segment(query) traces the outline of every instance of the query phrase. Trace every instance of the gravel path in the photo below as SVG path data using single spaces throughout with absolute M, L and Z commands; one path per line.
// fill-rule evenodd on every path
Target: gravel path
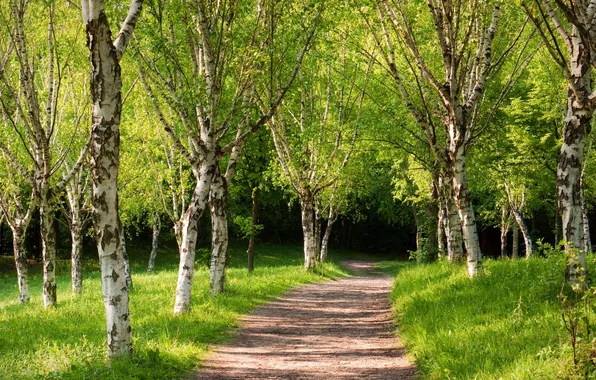
M 405 350 L 393 332 L 393 326 L 388 295 L 392 285 L 392 277 L 373 272 L 373 263 L 365 261 L 344 261 L 343 265 L 356 272 L 355 276 L 327 282 L 302 286 L 287 293 L 281 298 L 265 305 L 244 319 L 235 339 L 228 344 L 214 347 L 213 353 L 207 358 L 200 369 L 192 375 L 193 379 L 373 379 L 413 379 L 417 377 L 417 369 L 405 358 Z

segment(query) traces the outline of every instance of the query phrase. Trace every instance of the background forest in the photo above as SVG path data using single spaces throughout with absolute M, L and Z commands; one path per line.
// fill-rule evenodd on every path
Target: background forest
M 171 362 L 156 378 L 187 371 L 206 348 L 192 348 L 179 328 L 188 322 L 234 303 L 238 314 L 295 284 L 346 274 L 327 258 L 330 248 L 337 257 L 356 251 L 384 259 L 465 262 L 467 277 L 482 276 L 484 258 L 535 258 L 557 261 L 555 274 L 570 285 L 569 321 L 584 320 L 575 307 L 586 300 L 587 278 L 596 205 L 592 122 L 596 103 L 591 72 L 596 63 L 596 1 L 529 0 L 512 2 L 465 0 L 391 1 L 205 1 L 135 0 L 131 2 L 87 0 L 81 2 L 9 0 L 0 5 L 0 274 L 4 288 L 0 293 L 0 320 L 16 323 L 12 313 L 38 313 L 42 307 L 74 313 L 55 323 L 59 326 L 84 306 L 103 316 L 98 288 L 103 289 L 109 357 L 129 356 L 147 322 L 137 315 L 152 312 L 133 297 L 148 297 L 168 311 L 155 318 L 172 329 L 152 343 L 139 343 L 138 368 L 158 359 Z M 65 376 L 75 377 L 88 370 L 79 358 L 76 364 L 50 364 L 24 371 L 20 376 L 47 376 L 51 368 L 70 367 Z M 271 276 L 275 284 L 240 295 L 236 281 L 251 281 L 245 269 L 257 276 Z M 160 356 L 158 339 L 176 341 L 172 353 Z M 82 343 L 97 358 L 105 354 L 103 345 Z M 52 356 L 60 349 L 47 339 L 41 355 Z M 276 249 L 288 261 L 275 267 L 270 260 Z M 488 263 L 488 273 L 499 273 L 500 264 Z M 84 323 L 81 329 L 97 329 L 97 321 Z M 86 330 L 97 343 L 106 336 Z M 440 263 L 445 273 L 461 267 Z M 0 361 L 2 370 L 19 355 Z M 72 345 L 71 356 L 83 355 Z M 534 274 L 547 269 L 537 263 Z M 235 318 L 222 322 L 233 327 Z

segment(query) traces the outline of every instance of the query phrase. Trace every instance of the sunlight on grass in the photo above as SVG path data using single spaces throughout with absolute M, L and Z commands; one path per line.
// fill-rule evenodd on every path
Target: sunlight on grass
M 44 311 L 42 304 L 40 268 L 31 268 L 31 304 L 18 305 L 16 279 L 12 273 L 0 274 L 0 378 L 56 378 L 79 379 L 97 377 L 103 379 L 140 379 L 180 377 L 195 367 L 211 345 L 228 339 L 242 316 L 266 301 L 299 284 L 316 282 L 331 278 L 346 276 L 346 272 L 333 263 L 326 264 L 316 273 L 305 272 L 302 268 L 300 247 L 264 246 L 256 251 L 256 269 L 250 276 L 244 267 L 245 254 L 243 249 L 231 249 L 227 294 L 210 297 L 208 289 L 209 269 L 201 265 L 195 273 L 191 314 L 174 317 L 172 312 L 177 273 L 177 252 L 160 249 L 153 275 L 145 274 L 145 257 L 149 253 L 132 249 L 134 289 L 131 294 L 131 315 L 135 353 L 133 358 L 108 363 L 106 356 L 105 318 L 98 270 L 94 260 L 89 261 L 85 275 L 84 292 L 79 298 L 70 296 L 69 265 L 61 261 L 58 273 L 58 308 Z
M 425 379 L 555 379 L 564 377 L 566 367 L 570 366 L 569 338 L 562 326 L 561 311 L 557 298 L 563 282 L 564 262 L 562 257 L 551 257 L 512 261 L 485 261 L 485 275 L 472 279 L 467 278 L 465 267 L 444 262 L 420 265 L 391 262 L 380 263 L 379 267 L 385 271 L 397 274 L 391 296 L 395 318 L 399 326 L 399 332 L 411 355 L 417 363 Z M 589 263 L 594 274 L 593 260 Z

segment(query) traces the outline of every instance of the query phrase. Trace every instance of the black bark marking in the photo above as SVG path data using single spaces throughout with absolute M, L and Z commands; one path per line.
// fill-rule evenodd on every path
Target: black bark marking
M 115 269 L 113 269 L 112 274 L 113 275 L 111 275 L 114 282 L 117 282 L 120 277 L 117 273 Z

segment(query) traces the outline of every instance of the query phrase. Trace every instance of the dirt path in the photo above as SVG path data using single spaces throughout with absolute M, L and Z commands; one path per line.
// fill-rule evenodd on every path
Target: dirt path
M 416 368 L 407 361 L 404 349 L 394 335 L 388 295 L 392 284 L 391 276 L 372 273 L 374 263 L 362 261 L 346 261 L 341 264 L 357 272 L 356 276 L 323 283 L 301 286 L 285 294 L 282 298 L 266 304 L 244 319 L 235 339 L 227 345 L 217 346 L 198 372 L 192 374 L 194 379 L 384 379 L 412 379 L 416 377 Z

